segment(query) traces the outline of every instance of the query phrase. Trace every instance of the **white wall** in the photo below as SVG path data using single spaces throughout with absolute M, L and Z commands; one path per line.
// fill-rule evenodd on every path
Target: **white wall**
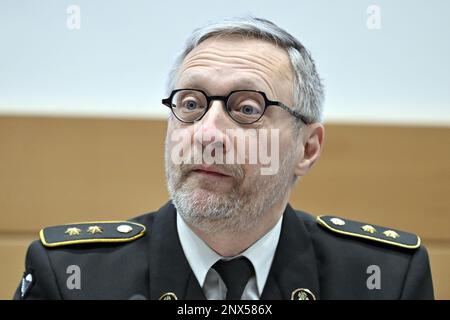
M 209 21 L 228 16 L 251 14 L 268 18 L 298 37 L 311 52 L 326 86 L 325 121 L 366 122 L 383 122 L 450 125 L 450 1 L 375 0 L 311 1 L 286 0 L 266 1 L 257 0 L 235 1 L 192 0 L 188 1 L 76 0 L 0 0 L 0 114 L 34 114 L 145 117 L 165 116 L 168 112 L 159 102 L 165 94 L 164 86 L 167 72 L 174 56 L 191 30 Z M 72 4 L 78 5 L 81 10 L 81 29 L 72 31 L 66 27 L 67 7 Z M 367 26 L 367 8 L 375 3 L 381 10 L 381 29 L 371 31 Z

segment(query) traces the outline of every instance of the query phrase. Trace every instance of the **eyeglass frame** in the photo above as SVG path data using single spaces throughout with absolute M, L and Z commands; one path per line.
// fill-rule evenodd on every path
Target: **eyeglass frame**
M 181 89 L 176 89 L 172 91 L 168 98 L 162 99 L 162 104 L 170 108 L 173 115 L 180 121 L 184 123 L 194 123 L 201 120 L 203 118 L 210 108 L 212 101 L 217 100 L 222 101 L 227 114 L 232 120 L 239 124 L 245 125 L 249 125 L 254 123 L 258 121 L 265 115 L 266 109 L 270 106 L 277 106 L 284 110 L 288 112 L 293 116 L 300 120 L 307 125 L 311 123 L 304 115 L 282 103 L 283 102 L 268 99 L 265 92 L 256 90 L 250 90 L 244 89 L 231 91 L 227 96 L 210 96 L 204 91 L 200 89 L 183 88 Z M 229 108 L 227 108 L 227 104 L 230 96 L 238 92 L 253 92 L 261 94 L 264 99 L 265 104 L 264 109 L 259 118 L 251 122 L 241 122 L 235 119 L 231 116 Z M 179 92 L 185 90 L 189 90 L 202 93 L 206 99 L 207 105 L 203 114 L 197 119 L 193 121 L 186 121 L 179 118 L 173 110 L 172 100 L 175 94 Z

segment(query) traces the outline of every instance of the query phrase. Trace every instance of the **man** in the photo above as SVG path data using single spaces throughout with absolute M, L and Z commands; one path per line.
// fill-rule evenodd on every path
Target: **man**
M 166 138 L 166 174 L 171 201 L 156 212 L 122 222 L 87 223 L 48 227 L 40 232 L 40 241 L 33 242 L 27 253 L 25 274 L 15 295 L 15 299 L 206 299 L 433 299 L 433 290 L 427 253 L 417 235 L 331 216 L 314 217 L 306 213 L 295 211 L 288 203 L 290 193 L 295 184 L 311 169 L 321 154 L 325 128 L 321 125 L 323 89 L 312 58 L 299 41 L 272 23 L 264 19 L 246 18 L 227 20 L 195 30 L 170 74 L 168 96 L 162 103 L 171 109 Z

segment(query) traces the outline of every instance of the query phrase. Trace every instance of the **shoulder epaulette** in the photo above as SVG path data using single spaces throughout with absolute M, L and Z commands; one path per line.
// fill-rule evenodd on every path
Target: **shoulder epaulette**
M 145 226 L 140 224 L 128 221 L 104 221 L 100 222 L 87 222 L 62 225 L 47 227 L 40 231 L 40 239 L 43 245 L 47 247 L 55 247 L 75 244 L 96 243 L 109 243 L 130 242 L 143 236 L 146 230 Z
M 316 220 L 319 225 L 331 231 L 348 236 L 366 239 L 391 245 L 404 248 L 413 249 L 420 247 L 421 242 L 420 237 L 414 234 L 405 232 L 390 228 L 386 228 L 381 226 L 354 221 L 333 216 L 319 216 Z

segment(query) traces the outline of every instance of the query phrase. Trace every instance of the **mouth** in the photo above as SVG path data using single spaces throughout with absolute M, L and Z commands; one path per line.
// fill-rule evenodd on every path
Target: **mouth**
M 211 166 L 207 166 L 201 165 L 203 166 L 199 166 L 193 167 L 195 168 L 190 171 L 192 172 L 203 175 L 204 176 L 210 177 L 225 178 L 231 177 L 231 176 L 222 170 L 219 169 Z

